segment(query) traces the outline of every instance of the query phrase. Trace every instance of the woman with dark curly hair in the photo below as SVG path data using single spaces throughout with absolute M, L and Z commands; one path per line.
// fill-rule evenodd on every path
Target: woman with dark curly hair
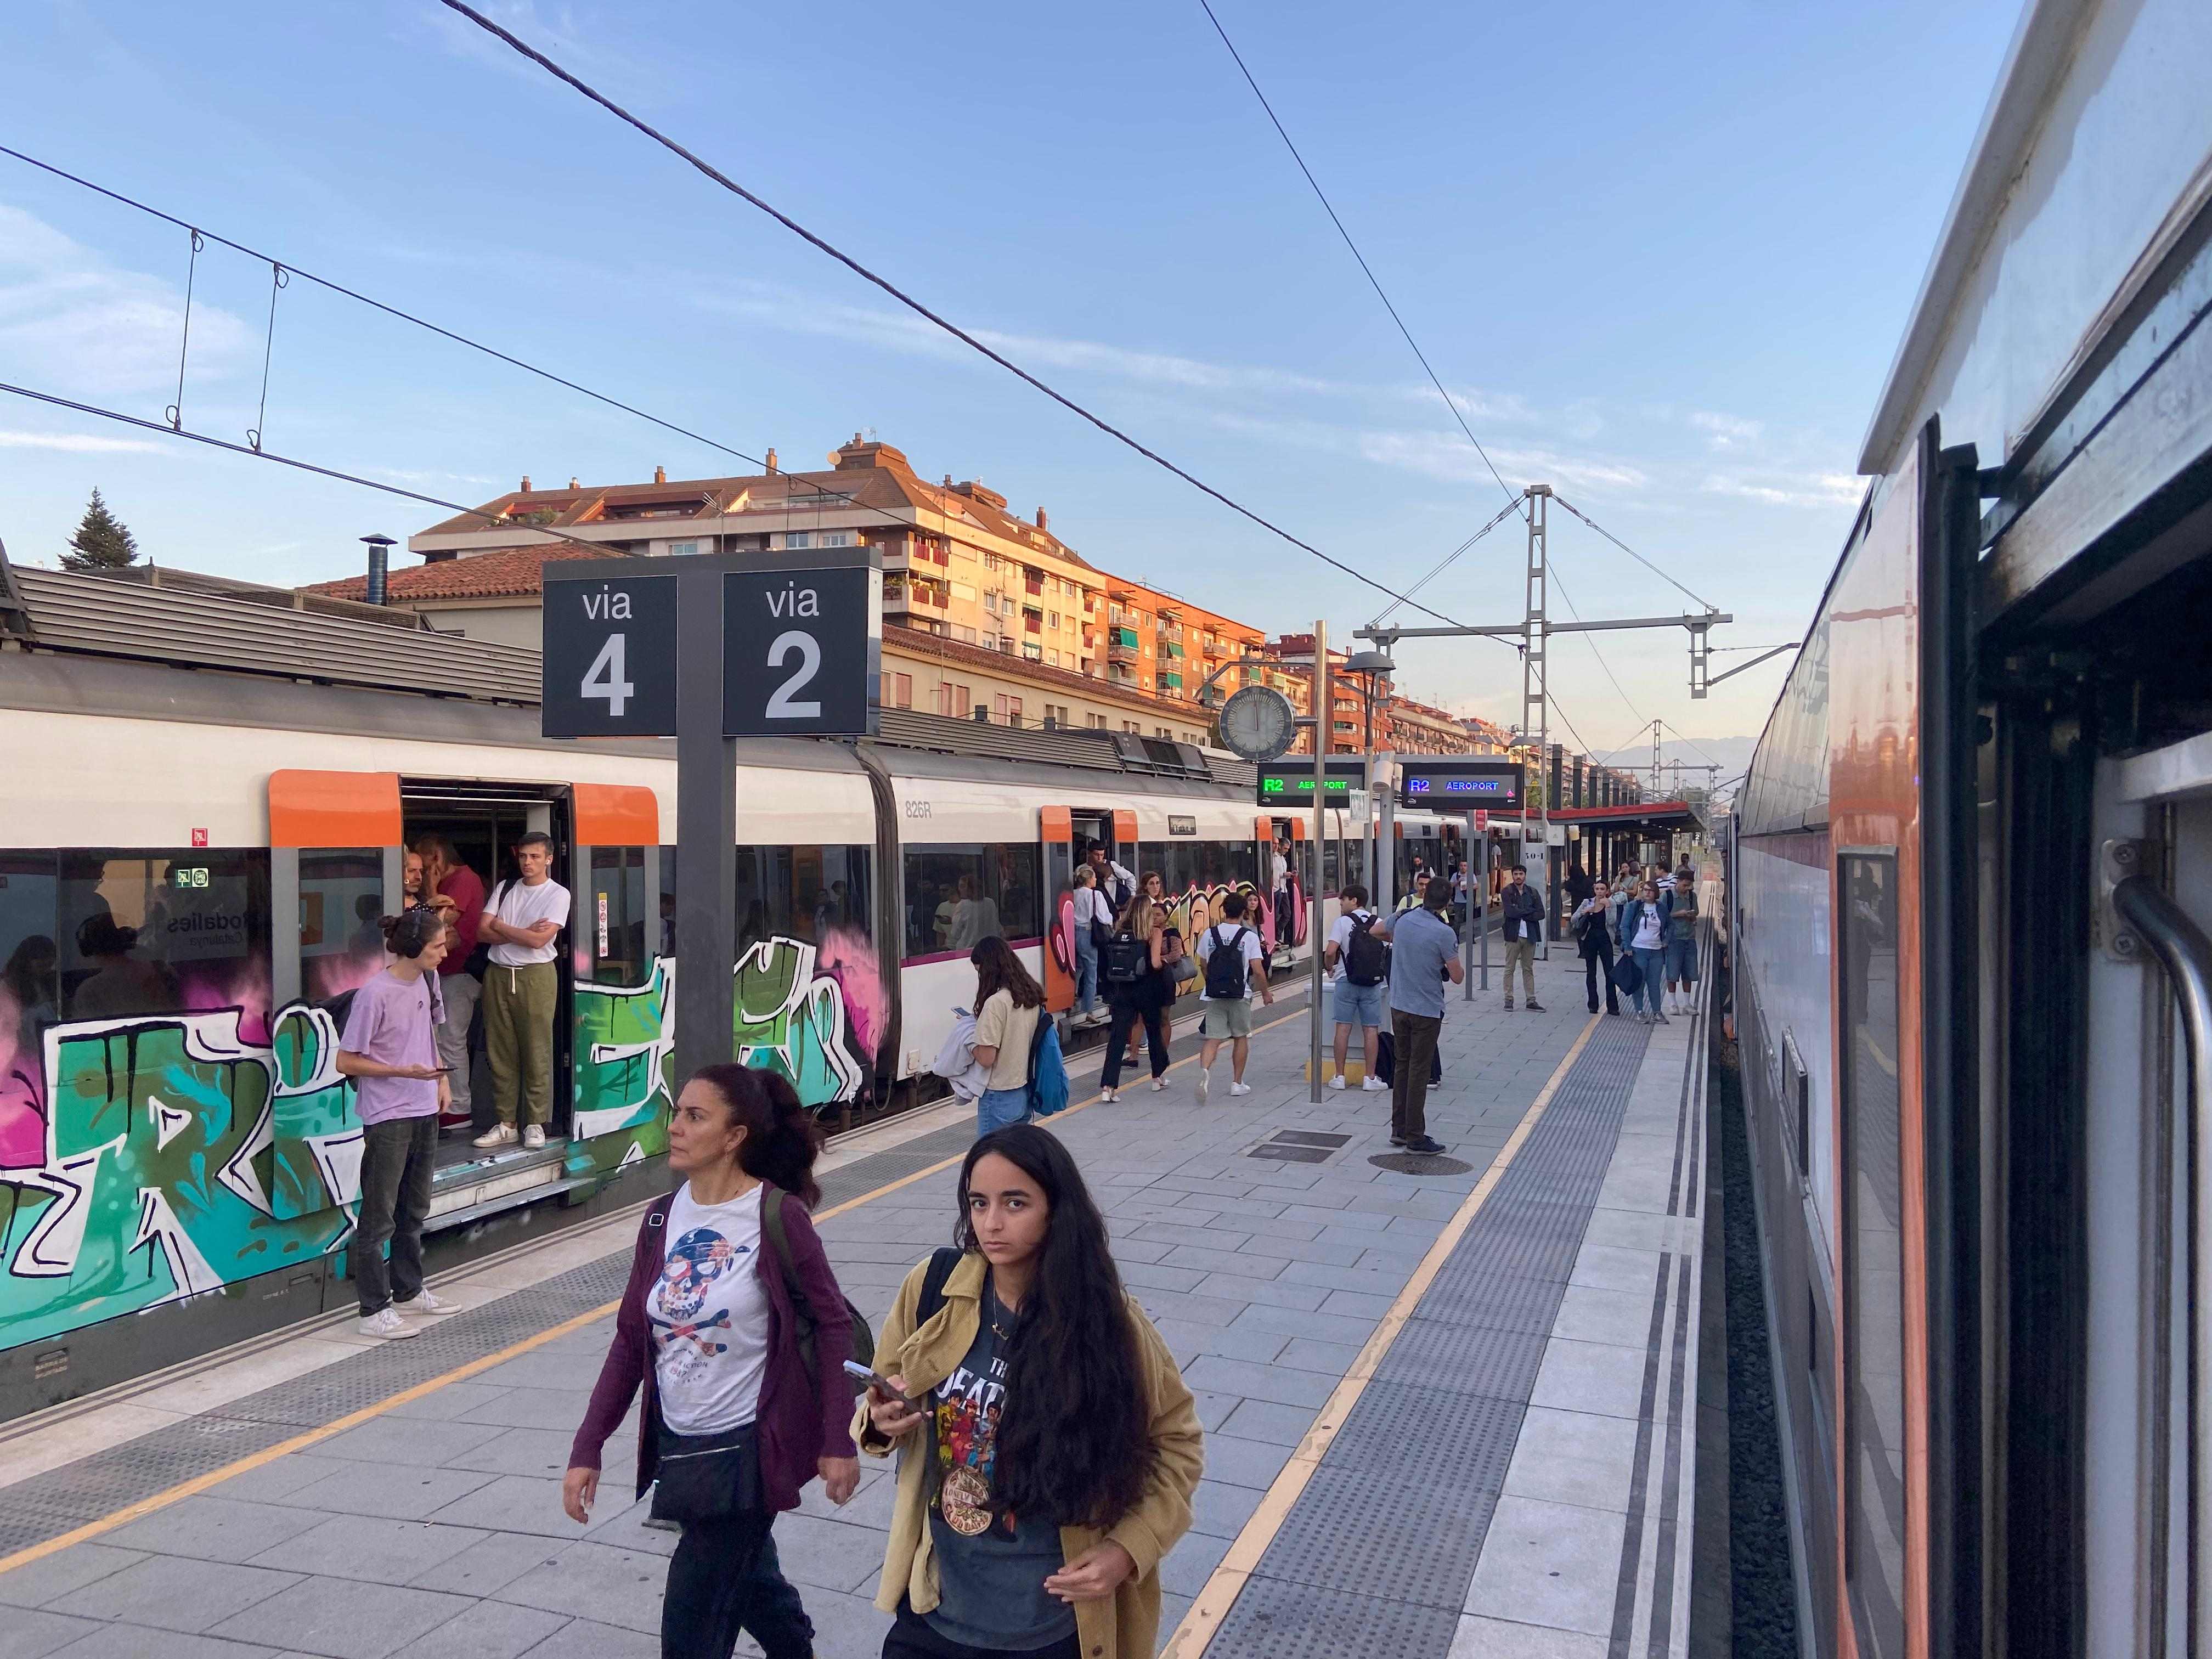
M 851 1349 L 844 1301 L 808 1212 L 821 1195 L 811 1172 L 823 1134 L 788 1081 L 773 1072 L 725 1063 L 704 1067 L 683 1086 L 669 1129 L 668 1166 L 684 1182 L 647 1210 L 609 1353 L 574 1443 L 562 1492 L 569 1517 L 586 1523 L 598 1489 L 602 1450 L 643 1385 L 636 1494 L 656 1484 L 653 1518 L 680 1523 L 682 1537 L 669 1566 L 662 1618 L 663 1659 L 729 1659 L 742 1627 L 775 1659 L 811 1654 L 812 1631 L 798 1603 L 762 1559 L 776 1513 L 798 1507 L 801 1488 L 818 1474 L 832 1502 L 847 1503 L 858 1484 L 858 1463 L 846 1424 L 852 1397 L 841 1369 Z M 811 1330 L 811 1355 L 801 1340 L 802 1321 Z
M 877 1607 L 897 1616 L 883 1650 L 884 1659 L 961 1659 L 1014 1652 L 1044 1659 L 1152 1659 L 1162 1602 L 1158 1565 L 1191 1524 L 1190 1498 L 1202 1470 L 1202 1437 L 1192 1396 L 1164 1341 L 1121 1284 L 1108 1248 L 1107 1227 L 1071 1156 L 1054 1135 L 1031 1123 L 987 1133 L 970 1148 L 959 1176 L 956 1243 L 909 1273 L 882 1331 L 878 1364 L 898 1394 L 871 1388 L 854 1423 L 863 1451 L 899 1456 L 896 1497 Z

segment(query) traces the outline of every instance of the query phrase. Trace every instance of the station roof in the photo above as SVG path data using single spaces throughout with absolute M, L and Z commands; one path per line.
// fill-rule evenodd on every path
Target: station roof
M 1673 800 L 1591 807 L 1559 807 L 1547 813 L 1549 822 L 1599 829 L 1663 829 L 1702 827 L 1703 821 L 1694 807 L 1686 801 Z

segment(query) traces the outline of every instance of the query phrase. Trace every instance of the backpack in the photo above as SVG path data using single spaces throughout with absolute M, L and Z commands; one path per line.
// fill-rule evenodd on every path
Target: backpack
M 1064 1056 L 1054 1022 L 1048 1012 L 1040 1006 L 1031 1044 L 1027 1083 L 1030 1109 L 1037 1116 L 1049 1116 L 1066 1109 L 1070 1102 L 1070 1091 Z
M 1109 984 L 1127 986 L 1138 982 L 1151 968 L 1149 942 L 1127 933 L 1117 933 L 1109 937 L 1102 957 L 1102 975 Z
M 1205 996 L 1209 1000 L 1222 1001 L 1248 999 L 1249 993 L 1246 962 L 1241 946 L 1251 930 L 1241 925 L 1225 947 L 1220 935 L 1218 923 L 1209 929 L 1212 948 L 1205 963 Z
M 827 1321 L 818 1318 L 810 1305 L 797 1277 L 781 1209 L 787 1193 L 770 1182 L 763 1193 L 763 1228 L 778 1260 L 785 1284 L 797 1316 L 799 1346 L 811 1381 L 815 1377 L 815 1334 Z M 847 1297 L 842 1302 L 842 1314 L 848 1324 L 852 1359 L 865 1366 L 874 1365 L 875 1337 L 866 1318 Z M 846 1375 L 845 1379 L 851 1395 L 856 1397 L 869 1386 Z
M 1353 925 L 1343 954 L 1345 975 L 1349 983 L 1363 988 L 1382 984 L 1388 977 L 1389 948 L 1386 943 L 1370 931 L 1376 918 L 1371 913 L 1355 913 Z
M 933 1318 L 945 1304 L 944 1287 L 953 1270 L 958 1266 L 963 1254 L 959 1247 L 939 1247 L 933 1251 L 924 1280 L 915 1315 L 915 1329 L 919 1328 Z

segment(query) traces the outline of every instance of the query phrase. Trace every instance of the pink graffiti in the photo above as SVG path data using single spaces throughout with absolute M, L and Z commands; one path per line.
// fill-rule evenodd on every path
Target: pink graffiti
M 836 927 L 823 929 L 817 951 L 816 972 L 832 979 L 839 987 L 844 1001 L 848 1030 L 858 1051 L 872 1059 L 881 1036 L 886 1011 L 878 960 L 872 940 L 860 931 Z

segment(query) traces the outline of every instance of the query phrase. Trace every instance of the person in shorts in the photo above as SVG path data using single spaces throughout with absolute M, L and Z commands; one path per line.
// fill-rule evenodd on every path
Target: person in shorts
M 1346 1071 L 1350 1040 L 1355 1029 L 1363 1035 L 1364 1066 L 1362 1091 L 1389 1092 L 1390 1086 L 1377 1077 L 1379 1040 L 1388 991 L 1387 957 L 1380 977 L 1367 984 L 1355 983 L 1350 973 L 1349 951 L 1354 933 L 1373 927 L 1376 914 L 1367 908 L 1368 895 L 1363 885 L 1350 883 L 1339 891 L 1340 915 L 1326 942 L 1326 966 L 1335 977 L 1333 994 L 1335 1070 L 1329 1086 L 1338 1090 L 1346 1089 Z
M 1668 1012 L 1680 1015 L 1692 1012 L 1698 978 L 1698 906 L 1694 873 L 1688 869 L 1685 854 L 1685 866 L 1674 876 L 1673 891 L 1663 903 L 1666 911 L 1664 957 Z
M 1234 890 L 1224 895 L 1218 903 L 1219 919 L 1199 935 L 1195 950 L 1202 981 L 1200 1048 L 1196 1097 L 1203 1104 L 1209 1093 L 1211 1067 L 1224 1040 L 1231 1044 L 1232 1079 L 1229 1092 L 1237 1097 L 1252 1092 L 1243 1079 L 1252 1028 L 1251 994 L 1256 988 L 1264 1002 L 1272 1006 L 1273 997 L 1267 975 L 1264 949 L 1258 931 L 1245 923 L 1246 896 Z M 1217 953 L 1234 953 L 1237 965 L 1233 969 L 1225 960 L 1218 970 L 1212 961 Z

